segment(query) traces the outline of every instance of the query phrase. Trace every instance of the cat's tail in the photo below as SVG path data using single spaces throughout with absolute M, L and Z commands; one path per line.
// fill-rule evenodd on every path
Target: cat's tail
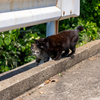
M 84 30 L 84 27 L 83 26 L 79 26 L 75 29 L 79 31 L 79 32 Z

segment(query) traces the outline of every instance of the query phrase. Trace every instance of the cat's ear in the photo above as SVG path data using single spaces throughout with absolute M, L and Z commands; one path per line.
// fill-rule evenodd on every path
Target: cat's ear
M 45 42 L 47 43 L 45 44 L 48 49 L 49 47 L 49 42 Z
M 49 43 L 48 39 L 45 39 L 44 44 L 46 47 L 49 47 Z

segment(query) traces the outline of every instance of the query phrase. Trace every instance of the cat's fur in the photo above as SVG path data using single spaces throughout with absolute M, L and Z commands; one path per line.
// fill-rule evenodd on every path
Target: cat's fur
M 34 44 L 31 44 L 31 49 L 32 55 L 36 56 L 36 65 L 39 65 L 40 61 L 43 60 L 45 62 L 49 61 L 50 56 L 49 55 L 49 54 L 42 49 L 39 48 L 36 43 L 32 43 Z
M 68 30 L 62 31 L 56 35 L 49 36 L 45 38 L 42 38 L 38 40 L 35 40 L 38 45 L 39 48 L 43 49 L 48 53 L 52 53 L 56 55 L 54 58 L 54 60 L 57 60 L 61 58 L 61 56 L 64 56 L 63 57 L 67 55 L 68 56 L 73 57 L 76 49 L 76 47 L 75 47 L 78 41 L 79 37 L 78 32 L 79 34 L 79 32 L 84 30 L 83 26 L 79 26 L 74 30 Z M 69 52 L 69 48 L 72 52 L 69 54 L 68 55 Z M 63 50 L 65 52 L 62 54 Z

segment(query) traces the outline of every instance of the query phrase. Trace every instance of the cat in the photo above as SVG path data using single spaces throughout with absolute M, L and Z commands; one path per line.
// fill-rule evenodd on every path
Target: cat
M 79 39 L 79 35 L 78 34 L 79 32 L 84 30 L 84 27 L 83 26 L 79 26 L 74 30 L 66 30 L 62 31 L 55 35 L 49 36 L 45 38 L 41 38 L 37 40 L 35 40 L 39 48 L 43 49 L 44 50 L 48 53 L 52 53 L 55 54 L 54 58 L 52 59 L 57 60 L 58 60 L 62 57 L 68 56 L 69 57 L 74 57 L 74 54 L 76 50 L 76 47 L 75 47 Z M 69 53 L 69 48 L 71 51 L 70 55 Z M 63 52 L 64 50 L 64 54 Z
M 39 48 L 36 43 L 32 43 L 31 45 L 31 49 L 32 55 L 34 55 L 36 58 L 36 65 L 37 67 L 42 59 L 45 63 L 46 62 L 49 61 L 50 57 L 49 54 L 42 49 Z

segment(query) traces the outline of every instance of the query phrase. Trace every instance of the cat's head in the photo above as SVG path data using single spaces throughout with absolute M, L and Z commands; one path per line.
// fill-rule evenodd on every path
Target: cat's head
M 38 48 L 36 43 L 32 43 L 34 44 L 31 44 L 31 49 L 32 55 L 37 56 L 39 56 L 41 52 L 41 49 Z
M 37 40 L 35 38 L 34 40 L 39 48 L 42 49 L 46 50 L 48 46 L 48 44 L 46 40 L 46 38 L 41 38 Z

